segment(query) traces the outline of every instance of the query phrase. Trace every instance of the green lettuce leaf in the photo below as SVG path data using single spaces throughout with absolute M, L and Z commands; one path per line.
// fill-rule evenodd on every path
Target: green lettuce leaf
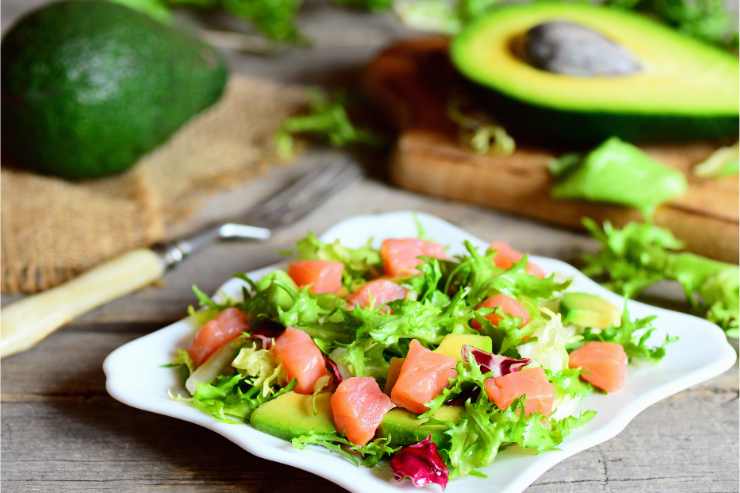
M 356 445 L 337 433 L 318 433 L 315 432 L 297 437 L 292 440 L 292 444 L 295 448 L 302 449 L 309 445 L 316 445 L 324 447 L 337 453 L 356 465 L 363 465 L 369 467 L 374 467 L 382 460 L 389 457 L 402 447 L 392 447 L 389 445 L 390 441 L 390 437 L 377 438 L 362 446 Z
M 467 401 L 463 418 L 446 432 L 450 439 L 449 448 L 442 451 L 450 463 L 450 477 L 472 475 L 485 476 L 479 469 L 491 464 L 502 447 L 513 444 L 539 452 L 555 449 L 573 429 L 586 423 L 596 414 L 592 411 L 587 411 L 577 416 L 570 416 L 560 420 L 545 417 L 536 413 L 527 416 L 524 412 L 524 397 L 520 397 L 506 409 L 502 410 L 490 404 L 486 397 L 479 397 L 475 402 Z
M 587 328 L 582 332 L 583 342 L 592 341 L 614 342 L 622 345 L 629 359 L 640 359 L 658 361 L 666 355 L 666 346 L 679 338 L 667 335 L 661 343 L 652 345 L 649 341 L 655 329 L 652 324 L 656 317 L 652 316 L 634 320 L 630 318 L 626 302 L 620 324 L 602 330 Z
M 254 410 L 262 404 L 292 390 L 295 386 L 295 379 L 286 386 L 281 388 L 275 388 L 273 392 L 265 394 L 260 387 L 255 387 L 250 385 L 247 377 L 238 372 L 232 375 L 221 375 L 214 382 L 209 384 L 205 383 L 199 384 L 194 395 L 190 401 L 193 406 L 221 421 L 229 423 L 239 423 L 247 421 Z
M 344 263 L 343 283 L 351 292 L 368 280 L 382 274 L 382 263 L 379 250 L 373 248 L 370 239 L 364 247 L 353 248 L 342 245 L 338 240 L 330 243 L 321 242 L 314 233 L 309 233 L 307 236 L 297 242 L 295 250 L 291 253 L 300 260 L 326 260 Z

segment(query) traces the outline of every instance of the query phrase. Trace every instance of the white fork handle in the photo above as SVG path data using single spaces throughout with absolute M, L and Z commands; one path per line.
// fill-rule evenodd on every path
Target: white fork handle
M 0 358 L 28 349 L 47 336 L 71 320 L 99 306 L 147 285 L 164 276 L 165 264 L 157 253 L 148 249 L 138 249 L 102 264 L 86 272 L 80 276 L 64 284 L 39 294 L 27 297 L 2 309 L 0 313 Z

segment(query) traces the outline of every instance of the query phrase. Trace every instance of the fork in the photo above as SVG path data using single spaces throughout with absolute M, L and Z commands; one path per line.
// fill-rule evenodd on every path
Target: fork
M 193 233 L 159 246 L 138 249 L 106 262 L 59 286 L 39 294 L 27 297 L 2 309 L 0 324 L 0 358 L 28 349 L 71 320 L 97 307 L 152 283 L 161 278 L 191 255 L 222 239 L 239 239 L 268 240 L 276 230 L 300 221 L 332 196 L 332 192 L 342 189 L 363 176 L 360 167 L 348 162 L 335 162 L 306 172 L 280 189 L 264 202 L 231 219 L 208 225 Z

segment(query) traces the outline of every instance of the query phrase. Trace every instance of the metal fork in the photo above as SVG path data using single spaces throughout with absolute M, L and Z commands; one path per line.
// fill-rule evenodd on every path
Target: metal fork
M 229 220 L 208 225 L 194 233 L 155 248 L 135 250 L 103 264 L 62 285 L 30 297 L 3 308 L 0 321 L 0 358 L 29 348 L 71 320 L 90 310 L 156 281 L 191 255 L 222 239 L 241 239 L 266 240 L 278 229 L 297 222 L 312 212 L 332 196 L 332 192 L 342 189 L 362 176 L 361 168 L 349 162 L 335 162 L 306 172 L 280 189 L 264 202 Z

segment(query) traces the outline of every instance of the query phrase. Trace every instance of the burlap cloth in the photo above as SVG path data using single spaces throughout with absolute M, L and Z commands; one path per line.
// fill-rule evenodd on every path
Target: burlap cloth
M 283 118 L 297 109 L 304 101 L 303 90 L 270 82 L 233 76 L 221 101 L 188 123 L 164 145 L 144 158 L 129 172 L 106 179 L 75 183 L 4 167 L 2 171 L 1 200 L 2 237 L 1 241 L 2 291 L 7 293 L 40 291 L 61 283 L 104 260 L 131 249 L 159 241 L 166 237 L 167 231 L 185 219 L 197 204 L 210 193 L 233 186 L 262 172 L 272 163 L 272 136 Z

